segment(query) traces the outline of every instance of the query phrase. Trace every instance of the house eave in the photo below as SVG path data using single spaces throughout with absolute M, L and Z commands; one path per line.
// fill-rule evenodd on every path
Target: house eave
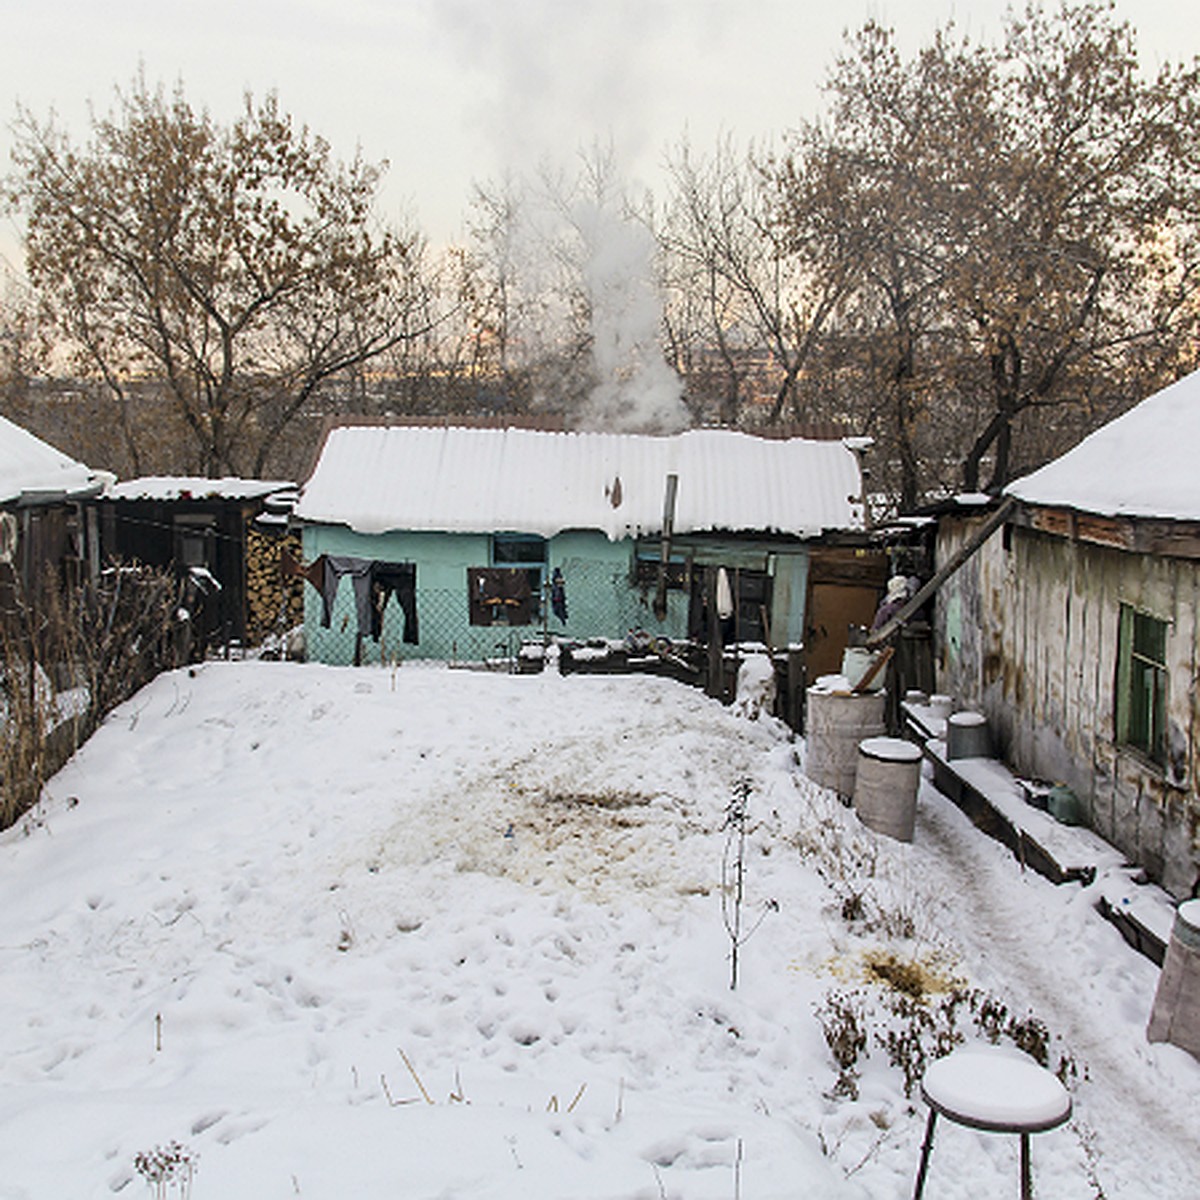
M 1200 521 L 1121 515 L 1104 515 L 1060 505 L 1044 505 L 1022 501 L 1016 506 L 1012 518 L 1013 524 L 1052 536 L 1136 554 L 1200 560 Z

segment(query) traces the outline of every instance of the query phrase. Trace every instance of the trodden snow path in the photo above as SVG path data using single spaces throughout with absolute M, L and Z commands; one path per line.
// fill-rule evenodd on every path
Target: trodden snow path
M 1091 1169 L 1107 1198 L 1190 1195 L 1197 1151 L 1183 1116 L 1155 1123 L 1147 1111 L 1133 1144 L 1115 1119 L 1127 1094 L 1149 1104 L 1157 1078 L 1176 1113 L 1195 1111 L 1200 1068 L 1170 1047 L 1145 1047 L 1143 1030 L 1155 973 L 1093 916 L 1081 891 L 1037 889 L 938 798 L 922 797 L 922 823 L 913 847 L 877 838 L 797 768 L 802 748 L 777 721 L 745 719 L 689 688 L 660 679 L 490 676 L 408 664 L 396 671 L 242 662 L 165 675 L 116 712 L 51 785 L 41 810 L 0 838 L 0 1200 L 54 1200 L 147 1194 L 136 1154 L 174 1141 L 197 1162 L 192 1200 L 271 1200 L 275 1197 L 644 1198 L 902 1197 L 910 1194 L 924 1116 L 876 1050 L 854 1102 L 829 1096 L 835 1073 L 814 1009 L 878 940 L 843 920 L 840 893 L 866 864 L 870 885 L 915 916 L 920 936 L 900 952 L 943 948 L 966 978 L 1034 1009 L 1063 1040 L 1092 1033 L 1136 1081 L 1104 1069 L 1076 1090 L 1079 1129 L 1039 1137 L 1033 1154 L 1042 1196 L 1095 1200 Z M 1007 1194 L 1015 1178 L 1015 1146 L 956 1130 L 940 1135 L 930 1172 L 929 1199 Z M 745 916 L 761 926 L 742 949 L 741 984 L 732 992 L 721 898 L 725 809 L 741 779 L 751 784 Z M 1058 1014 L 1055 962 L 1074 988 L 1096 981 L 1074 1023 Z M 1045 966 L 1030 976 L 1024 934 L 1046 920 Z
M 1081 1074 L 1075 1085 L 1075 1115 L 1068 1130 L 1088 1151 L 1093 1193 L 1108 1196 L 1186 1197 L 1196 1195 L 1200 1158 L 1196 1064 L 1187 1054 L 1171 1046 L 1152 1046 L 1142 1037 L 1159 969 L 1124 943 L 1116 929 L 1095 911 L 1096 886 L 1054 885 L 1032 871 L 1024 871 L 1006 848 L 974 831 L 967 817 L 927 782 L 923 780 L 917 837 L 923 854 L 935 862 L 937 873 L 955 885 L 942 910 L 946 930 L 960 946 L 975 946 L 971 969 L 976 980 L 1040 1017 L 1056 1039 L 1056 1050 L 1067 1050 Z M 1062 1132 L 1033 1142 L 1042 1195 L 1064 1195 L 1070 1183 L 1053 1169 L 1078 1170 L 1068 1161 L 1042 1160 L 1052 1137 L 1063 1140 Z M 1109 1148 L 1122 1144 L 1136 1153 L 1113 1154 Z M 1123 1017 L 1114 1029 L 1112 1013 Z

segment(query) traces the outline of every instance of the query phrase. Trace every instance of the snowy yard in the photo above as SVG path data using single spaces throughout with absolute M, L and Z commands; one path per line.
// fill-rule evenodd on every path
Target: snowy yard
M 1200 1063 L 1143 1038 L 1158 972 L 1093 911 L 1089 889 L 1051 886 L 973 830 L 955 808 L 924 783 L 913 846 L 882 840 L 801 772 L 802 746 L 774 719 L 753 719 L 661 678 L 483 675 L 431 666 L 353 669 L 234 662 L 164 675 L 114 714 L 50 786 L 43 807 L 0 839 L 0 1200 L 67 1200 L 154 1195 L 154 1167 L 138 1157 L 175 1144 L 176 1173 L 162 1171 L 157 1194 L 207 1200 L 458 1198 L 465 1200 L 752 1200 L 910 1196 L 926 1111 L 881 1043 L 901 1007 L 938 1018 L 969 994 L 1048 1034 L 1051 1065 L 1066 1064 L 1076 1110 L 1068 1126 L 1032 1139 L 1037 1194 L 1057 1200 L 1184 1200 L 1200 1193 Z M 931 1164 L 927 1200 L 1016 1195 L 1016 1140 L 941 1124 Z M 739 988 L 730 990 L 729 941 L 720 903 L 726 810 L 743 779 L 751 784 L 743 919 L 762 923 L 741 948 Z M 823 1031 L 838 1010 L 867 1035 L 868 1052 L 841 1081 Z M 965 1000 L 954 1012 L 963 1035 L 980 1035 Z M 920 999 L 888 985 L 918 979 Z

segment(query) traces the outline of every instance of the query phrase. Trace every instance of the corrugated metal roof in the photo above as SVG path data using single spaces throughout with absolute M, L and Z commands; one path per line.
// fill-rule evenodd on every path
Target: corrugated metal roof
M 516 531 L 550 536 L 570 528 L 602 530 L 610 539 L 660 532 L 667 475 L 679 477 L 674 529 L 680 533 L 715 530 L 775 532 L 803 536 L 862 527 L 858 459 L 842 442 L 762 438 L 727 430 L 695 430 L 672 436 L 457 427 L 348 426 L 331 429 L 294 513 L 308 523 L 342 524 L 362 533 L 408 530 L 471 532 Z
M 1146 399 L 1083 440 L 1076 448 L 1006 488 L 1006 492 L 1025 502 L 1066 507 L 1100 515 L 1200 521 L 1200 473 L 1196 470 L 1200 449 L 1200 372 L 1193 373 Z
M 123 501 L 136 500 L 149 500 L 256 499 L 295 487 L 294 482 L 247 479 L 235 477 L 213 478 L 190 476 L 148 476 L 122 481 L 109 488 L 105 495 L 106 499 Z
M 91 494 L 104 484 L 106 476 L 73 459 L 6 418 L 0 417 L 0 502 L 8 502 L 40 494 L 75 496 Z

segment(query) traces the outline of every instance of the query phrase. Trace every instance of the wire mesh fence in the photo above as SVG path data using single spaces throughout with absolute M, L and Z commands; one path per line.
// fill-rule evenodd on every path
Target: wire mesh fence
M 329 625 L 324 625 L 322 600 L 309 588 L 305 605 L 305 649 L 308 660 L 342 665 L 372 662 L 389 663 L 418 658 L 516 669 L 522 647 L 556 639 L 583 642 L 596 639 L 623 640 L 630 631 L 643 629 L 660 638 L 683 639 L 687 630 L 687 596 L 681 588 L 668 592 L 666 616 L 660 621 L 654 617 L 651 592 L 633 582 L 628 566 L 567 559 L 559 565 L 565 584 L 565 621 L 550 603 L 548 570 L 542 574 L 527 624 L 507 624 L 502 606 L 489 624 L 473 623 L 465 574 L 462 588 L 416 588 L 416 641 L 405 640 L 405 617 L 397 601 L 385 602 L 378 639 L 361 628 L 350 580 L 342 580 L 332 607 Z

